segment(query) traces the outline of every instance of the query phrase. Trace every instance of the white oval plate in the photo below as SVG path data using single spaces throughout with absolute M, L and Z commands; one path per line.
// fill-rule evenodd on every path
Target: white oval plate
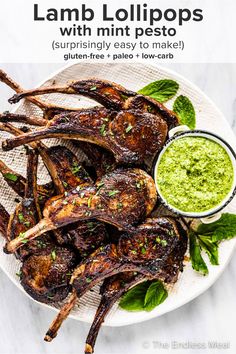
M 139 64 L 107 64 L 79 63 L 67 67 L 54 74 L 44 81 L 43 85 L 54 83 L 64 83 L 70 80 L 83 79 L 91 77 L 96 77 L 113 81 L 118 83 L 129 89 L 136 91 L 152 81 L 166 78 L 175 80 L 179 83 L 180 87 L 178 94 L 183 94 L 190 98 L 195 108 L 197 120 L 197 128 L 209 130 L 221 136 L 236 150 L 236 142 L 235 137 L 225 118 L 212 101 L 200 90 L 186 79 L 176 73 L 161 67 Z M 236 239 L 222 243 L 220 247 L 220 266 L 211 266 L 206 258 L 206 260 L 209 270 L 209 275 L 204 277 L 193 271 L 189 262 L 185 266 L 184 271 L 180 276 L 178 281 L 169 293 L 167 300 L 151 312 L 127 312 L 120 309 L 115 305 L 106 318 L 105 325 L 110 326 L 122 326 L 147 320 L 162 315 L 179 307 L 190 301 L 208 289 L 216 280 L 226 267 L 233 253 Z M 98 287 L 92 292 L 90 292 L 81 298 L 79 307 L 72 310 L 70 317 L 79 320 L 87 322 L 92 322 L 96 309 L 99 303 Z M 2 250 L 4 243 L 3 238 L 0 241 L 0 266 L 13 282 L 23 291 L 16 273 L 19 268 L 19 262 L 11 255 L 4 254 Z M 84 107 L 97 104 L 90 100 L 80 96 L 68 95 L 55 94 L 42 96 L 45 99 L 62 104 Z M 16 168 L 20 173 L 25 173 L 25 158 L 23 148 L 18 148 L 8 153 L 0 153 L 0 158 L 7 162 L 13 169 Z M 9 211 L 13 211 L 15 194 L 8 188 L 4 181 L 1 180 L 0 192 L 0 201 Z M 34 114 L 39 113 L 38 109 L 26 102 L 21 102 L 14 111 L 30 114 Z M 48 178 L 44 168 L 40 165 L 39 174 L 41 182 Z M 228 207 L 231 212 L 236 212 L 236 200 L 234 199 Z M 172 109 L 173 99 L 165 105 Z M 7 137 L 3 132 L 1 138 Z M 56 309 L 47 305 L 41 305 Z

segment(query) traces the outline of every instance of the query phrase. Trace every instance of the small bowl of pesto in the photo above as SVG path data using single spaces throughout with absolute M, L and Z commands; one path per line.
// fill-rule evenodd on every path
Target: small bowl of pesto
M 187 127 L 180 126 L 170 131 L 171 138 L 167 141 L 164 147 L 154 163 L 154 177 L 158 193 L 162 202 L 172 211 L 185 217 L 198 218 L 202 218 L 202 222 L 209 223 L 221 217 L 219 212 L 231 201 L 236 192 L 236 155 L 232 148 L 220 137 L 210 132 L 199 130 L 190 131 Z

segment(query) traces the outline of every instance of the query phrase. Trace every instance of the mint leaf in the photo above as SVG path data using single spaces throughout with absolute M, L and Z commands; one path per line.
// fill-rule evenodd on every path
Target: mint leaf
M 186 96 L 181 95 L 176 98 L 176 99 L 173 106 L 173 110 L 177 115 L 179 119 L 181 124 L 188 126 L 190 129 L 194 129 L 196 125 L 196 121 L 195 112 L 194 108 L 191 102 Z
M 144 310 L 144 306 L 145 296 L 148 289 L 151 283 L 150 281 L 147 281 L 137 285 L 126 292 L 122 297 L 119 303 L 119 306 L 123 309 L 127 310 L 128 311 L 142 311 Z
M 197 230 L 198 233 L 202 234 L 206 234 L 212 236 L 212 241 L 215 242 L 230 239 L 236 236 L 236 214 L 224 213 L 219 220 L 209 224 L 200 224 Z
M 207 254 L 212 265 L 219 265 L 218 256 L 218 244 L 215 242 L 213 242 L 211 237 L 202 235 L 198 235 L 199 243 L 200 247 L 205 250 Z
M 123 296 L 120 301 L 119 306 L 123 309 L 130 311 L 150 311 L 163 302 L 167 298 L 168 294 L 161 281 L 158 280 L 154 281 L 146 281 L 134 287 L 128 291 Z
M 146 293 L 144 301 L 144 309 L 145 311 L 149 311 L 153 310 L 156 306 L 160 305 L 166 299 L 168 295 L 168 293 L 163 284 L 161 281 L 158 280 L 153 282 L 152 283 L 149 287 Z
M 159 102 L 165 102 L 172 98 L 174 96 L 175 96 L 179 88 L 179 84 L 175 81 L 166 79 L 162 80 L 155 81 L 149 84 L 138 91 L 138 93 L 148 96 Z
M 208 269 L 206 264 L 201 255 L 201 249 L 199 244 L 199 240 L 197 239 L 196 235 L 192 230 L 189 234 L 190 240 L 190 257 L 192 264 L 193 269 L 197 271 L 202 273 L 203 275 L 207 275 L 208 273 Z

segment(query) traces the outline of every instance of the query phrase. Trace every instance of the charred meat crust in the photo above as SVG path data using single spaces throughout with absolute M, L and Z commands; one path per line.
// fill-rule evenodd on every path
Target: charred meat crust
M 155 155 L 163 145 L 166 139 L 167 133 L 167 126 L 164 120 L 156 116 L 149 113 L 143 113 L 140 111 L 131 110 L 115 112 L 104 108 L 105 109 L 89 109 L 75 113 L 63 114 L 57 116 L 47 124 L 46 128 L 36 130 L 38 131 L 23 134 L 19 137 L 8 139 L 3 143 L 3 149 L 9 150 L 17 146 L 37 140 L 52 137 L 62 137 L 60 138 L 88 141 L 103 147 L 113 153 L 117 162 L 124 163 L 142 163 L 144 159 Z
M 128 289 L 135 285 L 139 282 L 145 280 L 145 276 L 143 274 L 135 272 L 123 272 L 125 273 L 120 273 L 105 279 L 100 289 L 101 299 L 99 306 L 97 310 L 86 340 L 86 347 L 88 346 L 91 350 L 93 352 L 97 336 L 101 326 L 104 321 L 107 314 L 112 307 Z M 187 233 L 178 219 L 170 217 L 166 218 L 158 218 L 161 226 L 166 227 L 169 232 L 178 229 L 179 235 L 179 239 L 175 247 L 167 259 L 157 272 L 157 274 L 153 275 L 153 278 L 162 280 L 166 283 L 172 283 L 176 282 L 180 271 L 183 271 L 183 261 L 187 246 Z M 155 230 L 158 230 L 156 219 L 148 219 L 142 227 L 145 230 L 150 230 L 150 227 L 154 226 Z M 157 237 L 161 240 L 160 236 Z M 171 223 L 172 227 L 170 229 Z
M 38 239 L 27 242 L 24 243 L 23 237 L 25 232 L 39 221 L 41 214 L 40 208 L 38 203 L 39 201 L 37 193 L 37 171 L 38 157 L 37 153 L 33 150 L 29 150 L 28 154 L 27 173 L 27 177 L 25 187 L 24 196 L 22 200 L 16 207 L 12 215 L 10 216 L 7 229 L 7 240 L 10 241 L 14 239 L 18 236 L 22 237 L 23 246 L 15 253 L 16 257 L 22 260 L 34 253 L 43 247 L 49 247 L 52 243 L 50 236 L 45 234 Z
M 138 272 L 149 278 L 156 277 L 159 271 L 177 245 L 181 237 L 175 223 L 171 220 L 167 218 L 162 218 L 161 223 L 165 219 L 166 227 L 160 230 L 158 223 L 159 218 L 147 219 L 147 226 L 145 222 L 136 228 L 136 231 L 130 235 L 131 243 L 127 242 L 128 235 L 124 234 L 120 239 L 118 246 L 111 244 L 99 249 L 76 268 L 71 279 L 71 284 L 75 289 L 79 298 L 82 295 L 98 282 L 106 278 L 118 273 L 133 271 Z M 144 255 L 141 259 L 136 260 L 140 253 Z
M 139 221 L 143 219 L 150 213 L 154 206 L 157 198 L 155 186 L 152 178 L 143 171 L 138 169 L 119 169 L 107 175 L 97 182 L 95 186 L 87 187 L 77 190 L 69 191 L 67 196 L 62 198 L 58 197 L 52 198 L 46 205 L 44 212 L 45 219 L 49 219 L 56 227 L 60 227 L 76 221 L 96 218 L 114 225 L 122 229 L 128 229 Z
M 28 294 L 38 301 L 49 303 L 63 300 L 68 294 L 69 290 L 68 286 L 70 277 L 76 262 L 76 258 L 74 253 L 68 249 L 52 245 L 51 246 L 41 250 L 28 257 L 23 263 L 21 270 L 21 283 Z

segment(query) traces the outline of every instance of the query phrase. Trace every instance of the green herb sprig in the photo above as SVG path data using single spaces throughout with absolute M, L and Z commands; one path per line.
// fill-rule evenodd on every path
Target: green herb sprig
M 162 282 L 158 280 L 153 281 L 146 281 L 142 283 L 137 285 L 131 289 L 126 292 L 120 300 L 119 305 L 122 309 L 129 311 L 149 311 L 153 310 L 156 306 L 160 305 L 167 297 L 168 293 L 164 286 Z
M 204 275 L 206 275 L 209 273 L 207 265 L 202 256 L 202 252 L 206 253 L 212 265 L 219 265 L 219 261 L 218 250 L 220 242 L 234 238 L 236 235 L 236 214 L 224 213 L 219 220 L 216 221 L 209 224 L 200 224 L 196 230 L 191 230 L 189 236 L 189 240 L 190 258 L 192 265 L 193 269 L 199 272 Z

